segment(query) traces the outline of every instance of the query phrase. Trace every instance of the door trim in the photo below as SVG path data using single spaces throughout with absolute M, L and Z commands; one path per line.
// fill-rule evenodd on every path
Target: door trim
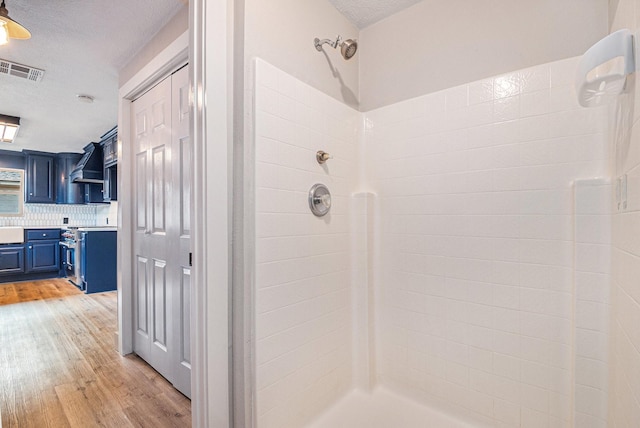
M 194 150 L 192 227 L 192 246 L 194 257 L 192 292 L 191 329 L 192 335 L 192 426 L 197 427 L 232 427 L 231 382 L 230 298 L 231 278 L 232 154 L 233 140 L 233 46 L 234 0 L 191 0 L 189 4 L 189 29 L 168 46 L 119 89 L 119 128 L 117 148 L 121 172 L 118 176 L 118 332 L 117 343 L 119 352 L 124 355 L 133 352 L 133 253 L 132 249 L 133 213 L 132 193 L 128 185 L 132 180 L 132 157 L 124 153 L 123 147 L 131 148 L 130 137 L 131 102 L 161 79 L 189 61 L 192 104 L 190 132 Z
M 233 426 L 231 388 L 232 368 L 231 361 L 230 317 L 231 263 L 232 175 L 234 69 L 233 64 L 234 41 L 233 37 L 235 0 L 189 0 L 191 41 L 190 50 L 190 69 L 193 92 L 193 104 L 191 136 L 193 142 L 194 166 L 192 225 L 192 247 L 194 251 L 194 273 L 193 284 L 206 284 L 206 287 L 192 286 L 192 358 L 192 418 L 194 427 L 210 427 L 223 428 Z

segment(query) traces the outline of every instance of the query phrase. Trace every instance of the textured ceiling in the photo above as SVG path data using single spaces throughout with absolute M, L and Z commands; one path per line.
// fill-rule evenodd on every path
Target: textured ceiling
M 329 0 L 333 5 L 355 25 L 361 29 L 419 2 L 420 0 Z
M 21 128 L 14 144 L 0 143 L 0 149 L 16 150 L 29 149 L 54 152 L 81 151 L 85 144 L 98 138 L 117 123 L 118 71 L 186 4 L 186 0 L 114 0 L 110 1 L 90 0 L 6 0 L 9 15 L 31 31 L 32 38 L 24 41 L 14 40 L 0 48 L 0 58 L 46 70 L 44 77 L 39 84 L 0 73 L 0 113 L 21 117 Z M 79 103 L 75 94 L 88 94 L 96 98 L 93 104 Z

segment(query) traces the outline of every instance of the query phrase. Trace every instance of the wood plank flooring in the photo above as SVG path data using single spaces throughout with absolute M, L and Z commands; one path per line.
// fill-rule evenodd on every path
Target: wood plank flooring
M 0 411 L 2 428 L 23 427 L 73 427 L 191 427 L 191 402 L 141 359 L 133 355 L 121 357 L 115 349 L 114 338 L 117 323 L 116 308 L 116 292 L 86 295 L 64 279 L 54 279 L 41 281 L 0 284 Z

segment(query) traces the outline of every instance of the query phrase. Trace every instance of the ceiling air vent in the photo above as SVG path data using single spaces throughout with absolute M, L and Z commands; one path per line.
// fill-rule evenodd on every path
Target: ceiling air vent
M 36 82 L 40 82 L 44 74 L 44 70 L 43 70 L 28 66 L 11 62 L 0 58 L 0 74 L 6 74 L 25 79 Z

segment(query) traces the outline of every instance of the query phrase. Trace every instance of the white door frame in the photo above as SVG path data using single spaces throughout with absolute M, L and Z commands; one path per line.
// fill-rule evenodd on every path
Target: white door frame
M 231 362 L 230 321 L 232 177 L 233 114 L 233 22 L 234 0 L 190 0 L 189 5 L 190 29 L 163 50 L 119 90 L 118 139 L 119 172 L 118 177 L 118 350 L 122 355 L 133 352 L 133 253 L 132 249 L 133 217 L 132 167 L 130 133 L 131 101 L 161 79 L 189 61 L 192 106 L 191 137 L 194 149 L 192 233 L 193 267 L 191 324 L 192 366 L 192 419 L 194 427 L 231 427 Z
M 233 114 L 233 44 L 234 0 L 189 0 L 191 34 L 190 57 L 194 111 L 192 117 L 191 137 L 194 143 L 193 223 L 192 246 L 194 250 L 194 272 L 192 292 L 192 409 L 193 426 L 200 428 L 226 428 L 232 426 L 231 383 L 230 297 L 231 293 L 232 267 L 231 254 Z

